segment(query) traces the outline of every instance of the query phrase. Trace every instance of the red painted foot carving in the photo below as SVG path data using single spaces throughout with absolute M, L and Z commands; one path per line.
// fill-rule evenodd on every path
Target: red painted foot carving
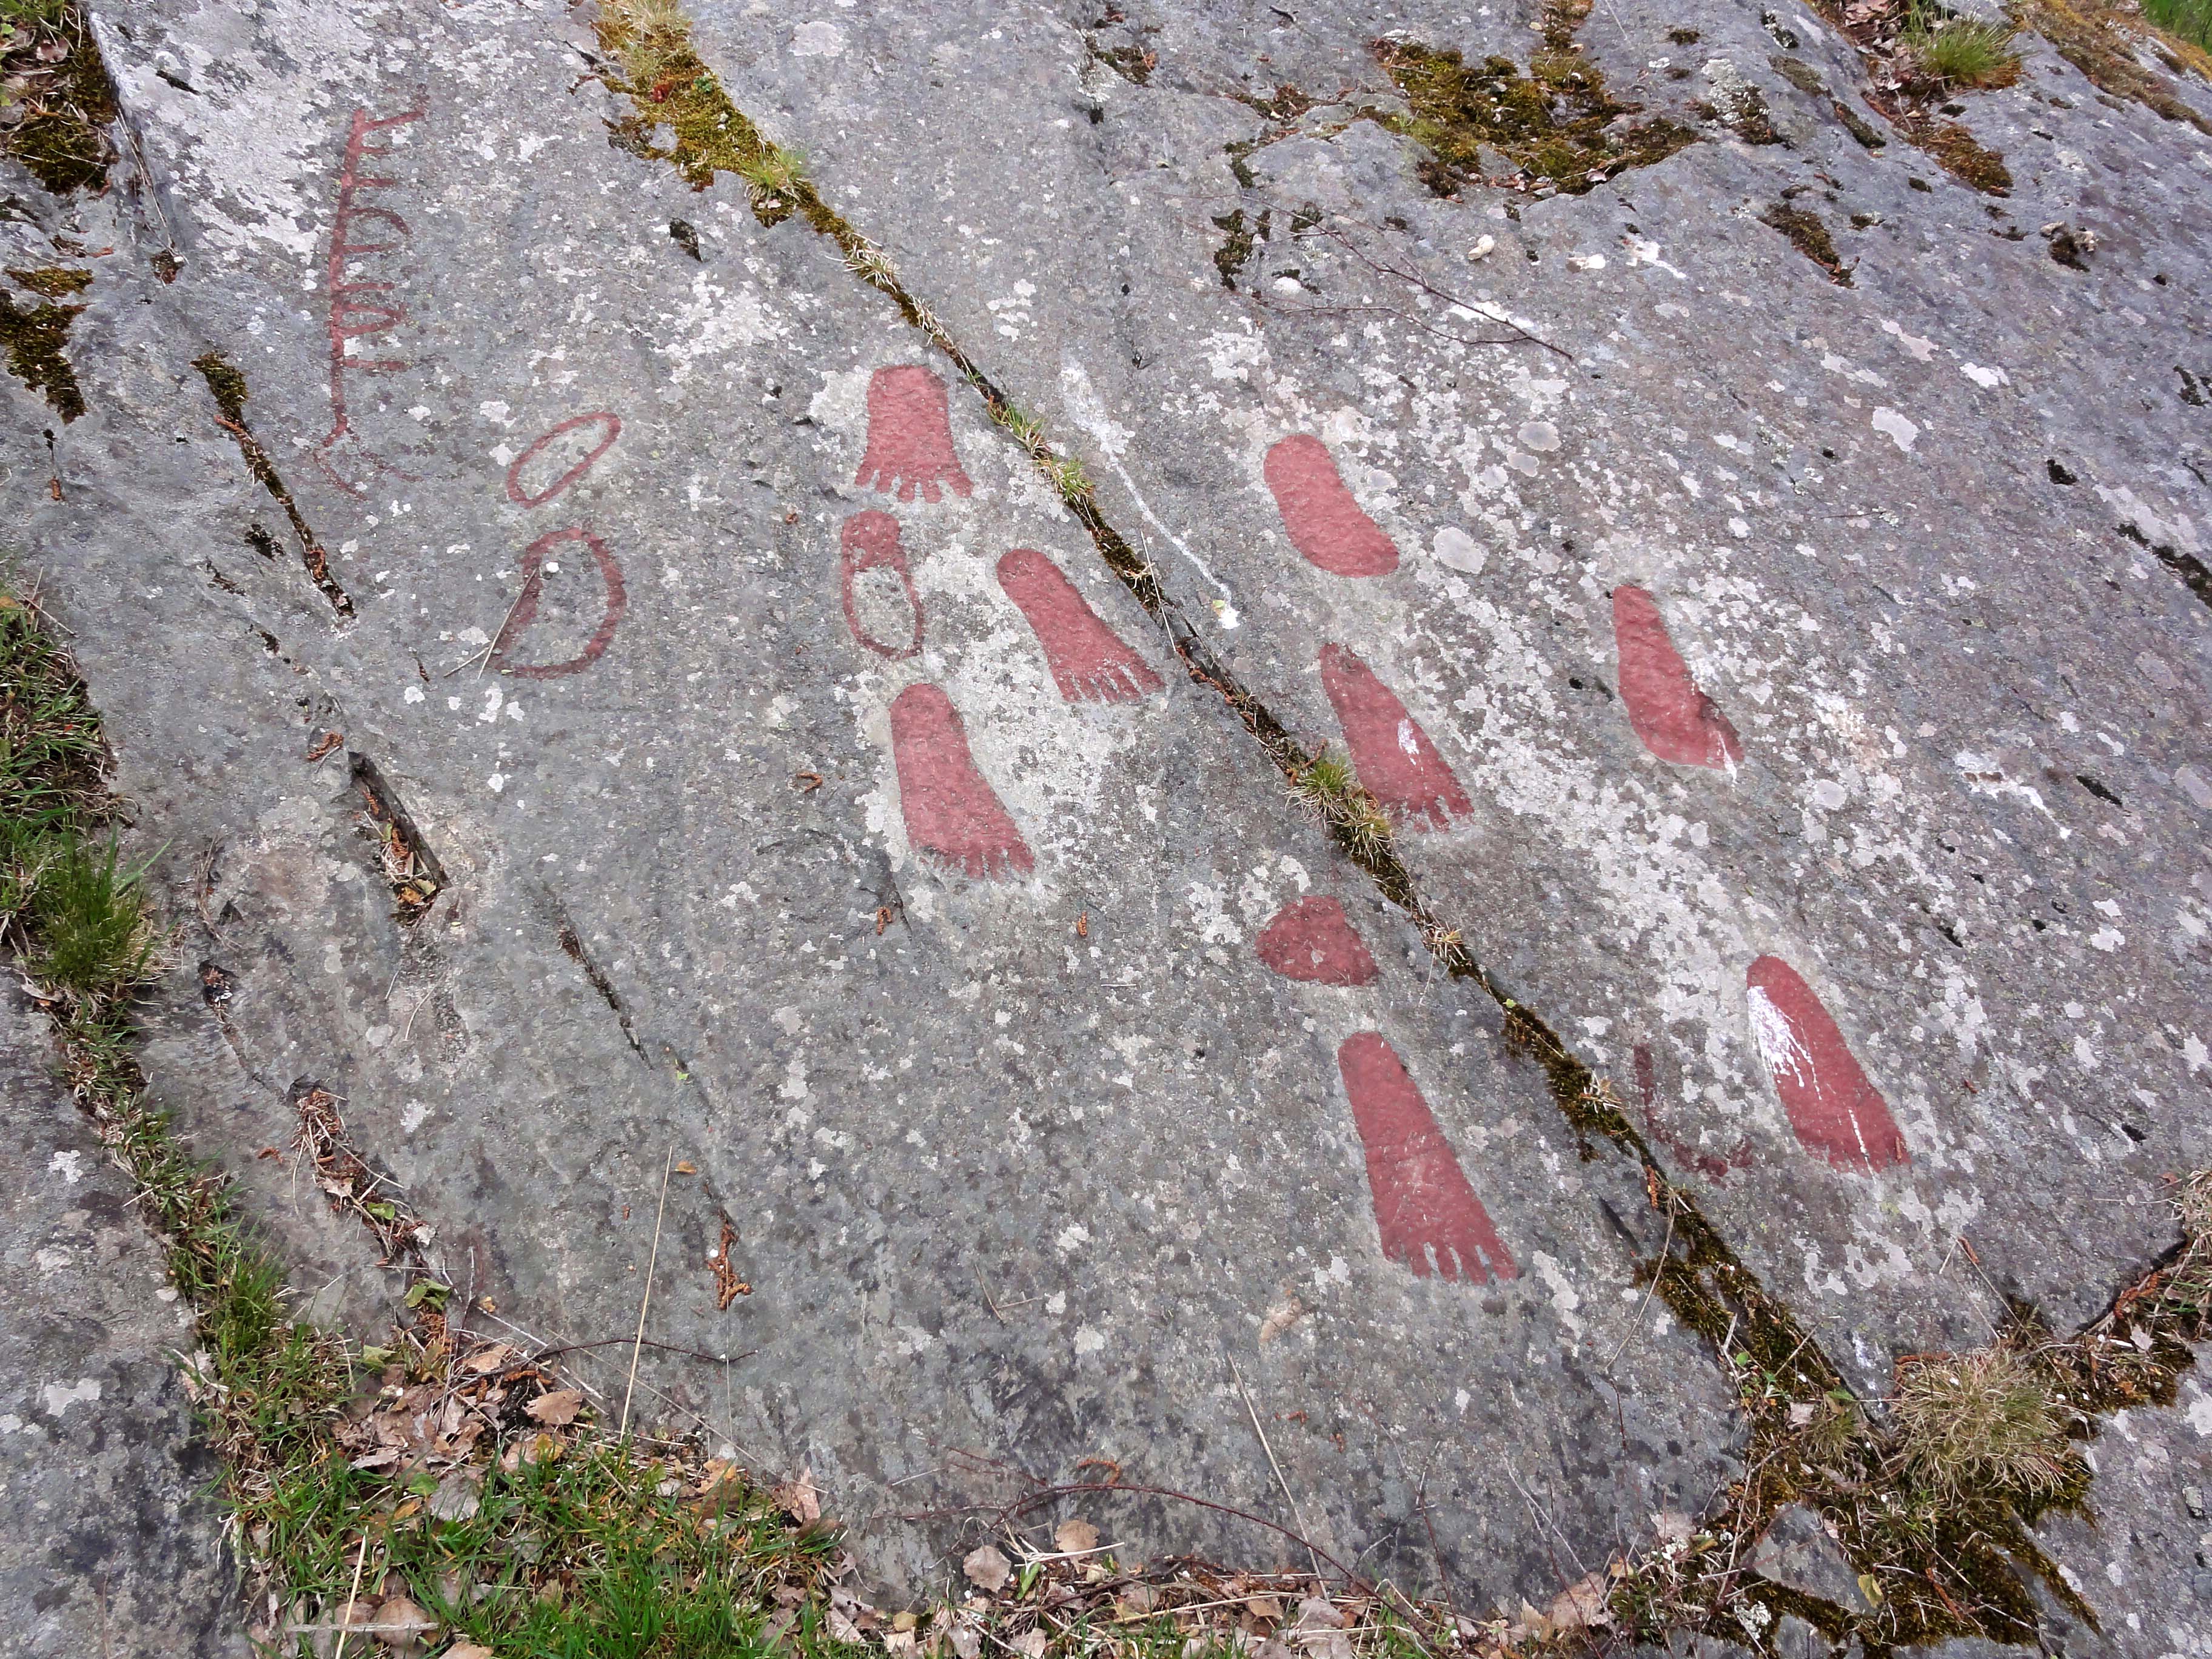
M 1434 1275 L 1471 1282 L 1513 1279 L 1518 1273 L 1420 1093 L 1394 1048 L 1376 1032 L 1361 1032 L 1343 1042 L 1338 1059 L 1364 1153 L 1384 1255 L 1404 1263 L 1418 1278 Z
M 1394 811 L 1412 829 L 1442 829 L 1471 811 L 1471 803 L 1446 763 L 1399 700 L 1356 654 L 1343 646 L 1328 645 L 1319 653 L 1323 685 L 1340 721 L 1360 783 L 1386 809 Z
M 1732 768 L 1741 757 L 1740 738 L 1724 714 L 1698 687 L 1671 641 L 1656 603 L 1648 591 L 1623 584 L 1614 588 L 1613 600 L 1621 695 L 1633 730 L 1650 752 L 1668 762 L 1718 769 Z
M 1011 817 L 975 765 L 961 719 L 945 692 L 933 684 L 917 684 L 899 693 L 890 710 L 895 760 L 908 838 L 912 847 L 955 865 L 970 877 L 995 878 L 1033 871 L 1034 859 Z
M 1135 701 L 1164 687 L 1163 679 L 1099 618 L 1063 572 L 1040 551 L 1015 548 L 1000 559 L 996 570 L 1001 586 L 1025 616 L 1044 651 L 1051 673 L 1066 701 L 1109 702 Z
M 957 461 L 951 442 L 946 394 L 942 382 L 931 370 L 917 365 L 878 368 L 872 379 L 867 396 L 868 422 L 866 452 L 854 481 L 910 502 L 919 490 L 923 500 L 933 504 L 940 500 L 940 484 L 963 499 L 972 494 L 972 485 Z
M 1909 1162 L 1909 1152 L 1885 1102 L 1850 1050 L 1842 1034 L 1818 997 L 1789 963 L 1770 954 L 1754 960 L 1747 974 L 1752 1031 L 1801 1146 L 1823 1157 L 1833 1169 L 1852 1173 L 1871 1173 Z
M 854 639 L 869 650 L 892 660 L 917 655 L 921 647 L 925 626 L 922 607 L 902 550 L 898 523 L 887 514 L 868 509 L 847 520 L 840 533 L 840 584 L 844 614 Z M 879 640 L 861 623 L 854 589 L 859 576 L 878 568 L 890 572 L 899 583 L 912 616 L 911 637 L 907 642 L 895 646 Z
M 1299 434 L 1279 441 L 1269 450 L 1262 469 L 1291 541 L 1300 553 L 1321 570 L 1348 578 L 1388 574 L 1397 568 L 1401 557 L 1395 544 L 1364 513 L 1345 484 L 1327 447 L 1316 438 Z
M 1341 987 L 1364 986 L 1379 977 L 1374 959 L 1346 918 L 1340 902 L 1334 896 L 1318 896 L 1296 900 L 1279 909 L 1257 938 L 1256 951 L 1262 962 L 1275 972 L 1292 980 Z

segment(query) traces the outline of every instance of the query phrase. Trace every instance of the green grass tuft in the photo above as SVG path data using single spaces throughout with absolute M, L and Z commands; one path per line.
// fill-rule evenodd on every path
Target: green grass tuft
M 2212 49 L 2212 0 L 2143 0 L 2143 16 L 2158 29 L 2202 47 Z
M 1942 1498 L 1974 1491 L 1994 1491 L 2032 1499 L 2050 1499 L 2081 1480 L 2084 1468 L 2067 1437 L 2067 1415 L 2054 1396 L 2057 1379 L 2015 1348 L 2000 1346 L 1970 1353 L 1923 1359 L 1901 1370 L 1892 1406 L 1899 1440 L 1899 1462 L 1916 1485 Z
M 1899 39 L 1927 76 L 1948 86 L 1990 89 L 2012 83 L 2021 73 L 2021 58 L 2012 44 L 2015 33 L 2010 27 L 1954 16 L 1935 19 L 1917 7 Z
M 58 836 L 51 854 L 35 867 L 26 919 L 34 942 L 29 958 L 32 975 L 45 988 L 94 1000 L 118 996 L 143 982 L 154 970 L 158 936 L 148 910 L 142 871 L 125 871 L 119 866 L 119 849 L 112 836 L 104 851 L 76 834 Z

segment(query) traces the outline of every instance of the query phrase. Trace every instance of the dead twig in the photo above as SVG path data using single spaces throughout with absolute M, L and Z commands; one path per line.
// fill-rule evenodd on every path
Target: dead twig
M 665 1212 L 666 1194 L 674 1161 L 672 1142 L 667 1152 L 647 1271 L 641 1296 L 637 1328 L 633 1345 L 633 1357 L 617 1438 L 625 1438 L 642 1346 Z

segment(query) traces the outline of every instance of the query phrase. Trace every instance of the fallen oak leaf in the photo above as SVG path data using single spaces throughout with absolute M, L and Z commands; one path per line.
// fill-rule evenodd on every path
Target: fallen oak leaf
M 583 1395 L 580 1389 L 561 1389 L 541 1394 L 525 1406 L 526 1413 L 534 1420 L 549 1427 L 566 1426 L 574 1421 L 582 1406 Z
M 963 1570 L 969 1581 L 987 1594 L 994 1594 L 1005 1585 L 1012 1573 L 1012 1567 L 1005 1555 L 994 1546 L 986 1544 L 970 1552 L 963 1559 Z

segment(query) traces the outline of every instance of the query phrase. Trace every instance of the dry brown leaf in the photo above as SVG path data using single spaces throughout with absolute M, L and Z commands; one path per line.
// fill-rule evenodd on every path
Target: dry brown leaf
M 497 1659 L 492 1650 L 465 1639 L 445 1650 L 440 1659 Z
M 1607 1583 L 1603 1573 L 1593 1572 L 1567 1587 L 1554 1598 L 1546 1613 L 1550 1623 L 1558 1630 L 1568 1632 L 1610 1626 L 1613 1622 L 1613 1615 L 1607 1604 Z
M 1048 1638 L 1043 1630 L 1033 1628 L 1015 1638 L 1008 1645 L 1014 1652 L 1024 1656 L 1024 1659 L 1042 1659 L 1048 1645 Z
M 1011 1575 L 1011 1565 L 1005 1555 L 994 1546 L 986 1544 L 969 1553 L 963 1561 L 963 1571 L 969 1582 L 988 1594 L 995 1593 L 1005 1585 Z
M 819 1520 L 822 1513 L 819 1492 L 811 1480 L 811 1468 L 804 1466 L 795 1477 L 775 1486 L 771 1494 L 776 1504 L 793 1519 L 804 1524 Z
M 861 1644 L 863 1638 L 859 1626 L 851 1619 L 833 1606 L 828 1612 L 825 1623 L 832 1640 L 845 1644 L 857 1645 Z
M 544 1393 L 528 1403 L 525 1409 L 527 1415 L 536 1421 L 550 1427 L 565 1426 L 573 1422 L 583 1404 L 583 1395 L 579 1389 L 563 1389 Z
M 1085 1553 L 1097 1548 L 1101 1534 L 1095 1525 L 1079 1517 L 1062 1521 L 1055 1529 L 1054 1542 L 1056 1550 L 1062 1553 L 1072 1554 Z
M 1250 1597 L 1244 1604 L 1255 1617 L 1279 1623 L 1284 1615 L 1284 1609 L 1279 1599 L 1271 1595 L 1261 1595 Z
M 516 1350 L 504 1343 L 494 1343 L 471 1354 L 462 1364 L 462 1369 L 470 1374 L 481 1376 L 501 1368 L 516 1355 Z

